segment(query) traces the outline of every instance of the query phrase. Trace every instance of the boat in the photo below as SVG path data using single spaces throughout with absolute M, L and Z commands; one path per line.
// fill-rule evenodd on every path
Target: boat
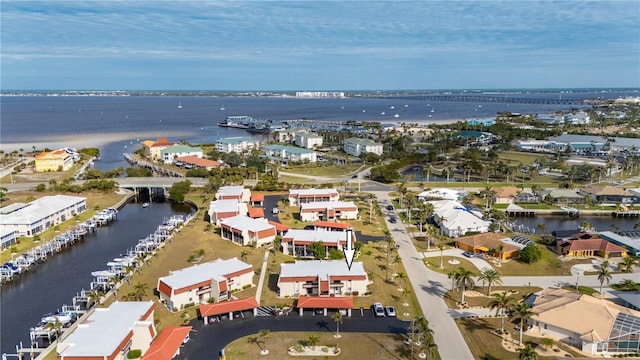
M 150 203 L 148 202 L 146 202 L 142 204 L 142 207 L 145 208 L 150 206 Z
M 255 121 L 252 117 L 248 116 L 229 116 L 223 121 L 218 123 L 218 126 L 223 127 L 227 127 L 243 129 L 247 129 L 251 123 Z
M 397 112 L 394 116 L 394 118 L 399 118 L 400 116 Z
M 180 101 L 177 107 L 178 109 L 182 109 L 182 106 Z

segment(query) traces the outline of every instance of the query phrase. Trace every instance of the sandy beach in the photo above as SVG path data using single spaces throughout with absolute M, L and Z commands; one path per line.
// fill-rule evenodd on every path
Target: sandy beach
M 149 132 L 128 132 L 106 133 L 80 134 L 72 134 L 60 136 L 46 137 L 35 137 L 32 141 L 15 143 L 0 143 L 0 148 L 6 153 L 22 149 L 27 152 L 32 151 L 34 145 L 38 151 L 45 148 L 54 149 L 67 147 L 76 148 L 100 147 L 110 143 L 128 141 L 132 142 L 137 147 L 143 140 L 154 140 L 160 137 L 167 137 L 173 139 L 194 135 L 189 131 L 177 132 L 173 131 L 169 132 L 151 131 Z

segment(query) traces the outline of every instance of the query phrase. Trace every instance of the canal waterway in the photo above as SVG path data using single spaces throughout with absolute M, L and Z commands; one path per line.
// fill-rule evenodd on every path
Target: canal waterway
M 79 242 L 58 254 L 51 257 L 45 262 L 38 265 L 36 269 L 26 273 L 12 283 L 4 284 L 0 289 L 0 353 L 15 353 L 15 346 L 21 341 L 25 347 L 30 347 L 29 330 L 39 322 L 44 314 L 55 311 L 65 304 L 72 305 L 72 298 L 83 289 L 89 290 L 92 279 L 91 272 L 107 269 L 107 262 L 123 254 L 156 229 L 164 219 L 176 214 L 189 214 L 192 210 L 189 206 L 174 204 L 170 202 L 155 202 L 145 209 L 140 203 L 129 203 L 119 211 L 117 220 L 104 227 L 98 229 L 96 233 L 87 235 L 84 241 Z M 150 288 L 154 288 L 156 284 L 149 284 Z
M 592 228 L 599 232 L 606 231 L 627 231 L 634 230 L 634 226 L 640 221 L 638 218 L 616 218 L 609 215 L 605 216 L 581 216 L 577 218 L 573 218 L 561 216 L 542 216 L 526 218 L 512 218 L 507 221 L 512 222 L 523 227 L 521 228 L 514 228 L 514 230 L 526 232 L 526 227 L 535 232 L 539 224 L 544 224 L 544 232 L 549 233 L 555 230 L 567 230 L 578 229 L 583 222 L 588 222 Z

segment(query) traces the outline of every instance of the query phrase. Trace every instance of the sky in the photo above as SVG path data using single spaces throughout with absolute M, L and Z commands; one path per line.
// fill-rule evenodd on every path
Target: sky
M 640 87 L 640 1 L 318 1 L 25 1 L 2 0 L 0 8 L 0 90 L 376 90 Z

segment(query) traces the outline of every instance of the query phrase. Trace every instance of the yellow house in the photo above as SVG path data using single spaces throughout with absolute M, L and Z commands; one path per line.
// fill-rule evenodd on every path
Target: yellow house
M 66 171 L 73 165 L 73 160 L 72 155 L 68 153 L 62 149 L 52 151 L 48 152 L 42 152 L 39 154 L 35 155 L 35 172 L 41 172 Z

